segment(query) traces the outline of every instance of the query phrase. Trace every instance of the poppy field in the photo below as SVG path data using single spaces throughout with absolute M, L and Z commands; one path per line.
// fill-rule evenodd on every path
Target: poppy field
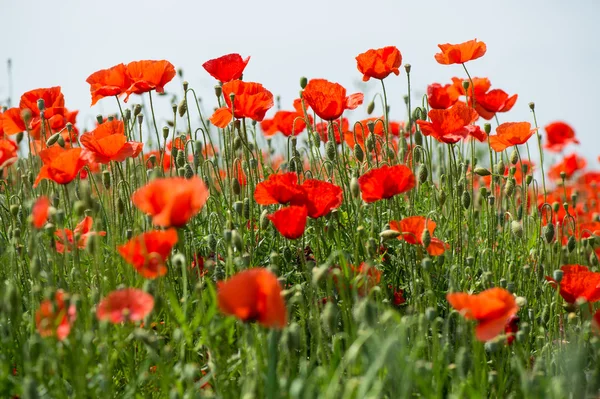
M 415 97 L 410 66 L 395 46 L 366 50 L 355 57 L 357 78 L 378 83 L 379 91 L 370 97 L 319 77 L 300 77 L 297 100 L 282 105 L 275 88 L 267 88 L 243 72 L 252 58 L 231 53 L 205 62 L 202 70 L 214 79 L 214 97 L 201 99 L 168 60 L 138 60 L 91 72 L 87 79 L 92 103 L 116 102 L 119 113 L 98 116 L 93 126 L 81 126 L 59 86 L 33 89 L 22 94 L 16 107 L 0 107 L 0 398 L 200 398 L 382 398 L 433 397 L 594 398 L 600 396 L 600 210 L 598 188 L 600 174 L 572 149 L 580 143 L 570 122 L 536 115 L 536 105 L 491 84 L 492 77 L 476 76 L 471 68 L 488 51 L 485 43 L 476 39 L 461 43 L 432 45 L 430 62 L 457 72 L 450 82 L 431 82 L 422 98 Z M 390 79 L 405 79 L 405 92 L 392 94 L 385 86 Z M 516 107 L 530 109 L 530 120 L 512 120 L 510 111 Z M 171 97 L 171 109 L 154 109 L 159 95 Z M 405 121 L 390 118 L 390 107 L 407 109 Z M 163 126 L 157 114 L 171 115 Z

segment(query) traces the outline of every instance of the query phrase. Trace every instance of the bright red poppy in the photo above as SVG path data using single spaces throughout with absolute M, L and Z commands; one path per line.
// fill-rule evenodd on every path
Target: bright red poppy
M 475 295 L 464 293 L 451 293 L 447 294 L 447 299 L 451 306 L 458 311 L 468 320 L 475 320 L 478 324 L 476 328 L 476 338 L 480 341 L 488 341 L 494 338 L 498 335 L 503 332 L 508 322 L 518 311 L 518 306 L 512 294 L 508 291 L 502 288 L 492 288 Z
M 127 66 L 121 63 L 110 68 L 97 71 L 90 75 L 85 81 L 90 84 L 90 91 L 92 99 L 91 106 L 95 105 L 97 101 L 105 97 L 119 96 L 125 93 L 131 86 L 133 82 L 128 73 Z
M 96 315 L 99 320 L 105 320 L 115 324 L 126 322 L 128 321 L 135 322 L 143 320 L 152 310 L 154 306 L 154 298 L 149 294 L 139 289 L 131 288 L 125 288 L 119 290 L 111 291 L 98 305 Z
M 128 141 L 124 129 L 124 122 L 119 120 L 112 120 L 101 124 L 95 129 L 90 132 L 83 134 L 80 139 L 81 145 L 86 148 L 86 155 L 89 155 L 92 161 L 97 163 L 106 164 L 112 161 L 121 162 L 128 158 L 136 158 L 142 150 L 143 142 Z
M 169 62 L 165 60 L 144 60 L 131 62 L 127 66 L 127 73 L 132 81 L 131 85 L 126 91 L 125 103 L 131 94 L 142 94 L 154 90 L 158 93 L 164 93 L 164 86 L 172 80 L 176 74 L 174 66 Z
M 56 337 L 60 342 L 67 338 L 74 323 L 76 318 L 76 306 L 69 303 L 69 295 L 62 290 L 57 290 L 54 296 L 54 300 L 46 299 L 41 302 L 39 308 L 36 312 L 35 317 L 36 327 L 39 334 L 43 337 Z
M 600 273 L 590 271 L 587 266 L 576 265 L 566 265 L 562 266 L 563 276 L 559 284 L 551 277 L 547 276 L 545 277 L 555 289 L 558 285 L 560 290 L 560 294 L 566 302 L 573 304 L 579 299 L 583 299 L 588 302 L 595 302 L 600 300 Z
M 518 97 L 518 95 L 509 96 L 507 93 L 500 89 L 494 89 L 487 92 L 476 96 L 475 101 L 475 107 L 479 115 L 485 119 L 488 120 L 492 119 L 497 112 L 506 112 L 510 111 L 516 102 Z
M 62 149 L 60 146 L 54 146 L 41 151 L 39 155 L 43 163 L 39 173 L 33 185 L 35 189 L 41 180 L 48 179 L 60 184 L 67 184 L 76 178 L 81 169 L 86 165 L 86 160 L 81 148 Z
M 18 147 L 16 143 L 6 138 L 0 138 L 0 169 L 4 169 L 13 164 L 17 161 L 18 157 L 17 150 L 18 152 Z
M 250 59 L 249 55 L 245 60 L 238 53 L 233 53 L 222 56 L 218 58 L 209 60 L 202 65 L 205 70 L 212 76 L 220 82 L 225 83 L 241 78 L 244 70 Z
M 234 316 L 245 322 L 251 322 L 255 321 L 267 327 L 281 329 L 287 325 L 287 316 L 285 303 L 281 295 L 281 286 L 276 275 L 264 268 L 252 268 L 238 273 L 228 280 L 218 283 L 217 299 L 219 308 L 223 314 Z
M 293 205 L 281 209 L 267 216 L 281 235 L 288 239 L 296 239 L 301 237 L 304 233 L 307 221 L 308 211 L 306 206 L 299 206 Z
M 383 199 L 388 199 L 398 194 L 406 192 L 414 188 L 416 183 L 415 177 L 411 170 L 407 166 L 402 165 L 389 166 L 385 165 L 379 168 L 373 169 L 358 178 L 358 182 L 360 187 L 362 199 L 367 203 L 371 203 Z
M 160 162 L 161 157 L 161 153 L 162 153 L 163 171 L 169 171 L 171 166 L 172 158 L 170 152 L 164 151 L 166 152 L 162 152 L 156 149 L 152 151 L 146 152 L 143 154 L 144 158 L 144 162 L 147 169 L 151 169 Z M 153 161 L 150 160 L 153 159 Z
M 452 64 L 461 64 L 482 57 L 486 52 L 487 48 L 485 42 L 479 42 L 475 39 L 459 44 L 451 44 L 447 43 L 438 45 L 441 51 L 440 53 L 435 54 L 435 58 L 438 63 L 447 65 Z
M 512 345 L 512 344 L 516 338 L 516 333 L 518 332 L 519 328 L 519 324 L 520 320 L 518 316 L 514 315 L 513 315 L 508 321 L 504 329 L 504 332 L 507 336 L 507 343 L 508 345 Z
M 581 157 L 574 153 L 568 155 L 560 162 L 552 166 L 548 172 L 548 176 L 552 179 L 559 182 L 562 178 L 561 173 L 565 172 L 565 178 L 570 179 L 577 171 L 582 170 L 586 167 L 587 163 L 585 158 Z
M 308 106 L 321 118 L 328 121 L 332 121 L 338 119 L 346 109 L 354 109 L 363 103 L 364 97 L 363 93 L 356 93 L 346 97 L 346 89 L 338 83 L 333 83 L 323 79 L 311 79 L 302 92 L 302 97 Z
M 438 83 L 433 83 L 427 87 L 427 97 L 430 108 L 435 109 L 447 109 L 453 106 L 459 99 L 460 93 L 456 88 L 455 84 L 447 84 L 443 86 Z
M 497 152 L 503 151 L 509 147 L 526 143 L 529 139 L 538 129 L 531 129 L 531 126 L 529 122 L 508 122 L 500 125 L 496 128 L 496 135 L 490 135 L 489 138 L 490 146 Z
M 402 62 L 402 57 L 400 51 L 394 46 L 389 46 L 379 49 L 372 49 L 360 54 L 356 58 L 358 70 L 363 74 L 363 81 L 367 81 L 371 78 L 380 79 L 380 80 L 385 78 L 392 73 L 399 76 L 399 68 Z
M 93 220 L 90 216 L 86 216 L 82 221 L 78 223 L 74 230 L 66 229 L 59 229 L 54 232 L 56 249 L 58 253 L 70 252 L 74 250 L 76 245 L 80 249 L 85 249 L 88 239 L 95 234 L 102 236 L 106 236 L 106 232 L 104 231 L 95 232 L 91 230 L 93 226 Z
M 152 216 L 153 225 L 167 227 L 171 226 L 178 227 L 184 226 L 193 217 L 200 212 L 206 202 L 209 195 L 209 190 L 203 181 L 199 177 L 195 176 L 190 179 L 186 179 L 181 177 L 163 178 L 156 179 L 136 191 L 132 195 L 132 203 L 143 212 Z
M 292 172 L 277 174 L 272 174 L 264 181 L 257 184 L 254 194 L 254 198 L 257 203 L 261 205 L 267 205 L 280 204 L 284 205 L 289 203 L 297 205 L 304 202 L 304 191 L 298 183 L 298 177 L 296 173 Z
M 490 90 L 491 86 L 491 81 L 487 78 L 475 77 L 471 79 L 464 79 L 456 77 L 453 77 L 452 80 L 454 88 L 459 94 L 463 96 L 467 96 L 467 92 L 463 85 L 465 81 L 469 84 L 468 91 L 468 97 L 472 99 L 474 95 L 476 98 L 483 95 Z
M 227 105 L 216 110 L 211 117 L 210 120 L 214 125 L 220 128 L 225 128 L 231 121 L 233 117 L 238 119 L 243 118 L 248 118 L 258 122 L 263 120 L 267 111 L 274 105 L 273 96 L 271 92 L 264 88 L 261 84 L 236 80 L 226 83 L 222 86 L 223 96 Z M 233 114 L 232 111 L 231 95 L 234 95 Z
M 341 144 L 343 138 L 345 133 L 349 131 L 349 122 L 347 118 L 341 118 L 341 127 L 339 121 L 332 121 L 332 129 L 336 144 Z M 320 122 L 314 125 L 315 132 L 319 135 L 321 141 L 327 143 L 329 140 L 329 136 L 330 122 Z
M 555 152 L 561 152 L 567 144 L 571 143 L 576 144 L 580 143 L 575 136 L 575 133 L 572 127 L 564 122 L 559 121 L 551 123 L 544 127 L 546 134 L 547 141 L 544 146 L 545 149 Z
M 462 102 L 458 102 L 449 109 L 433 109 L 429 111 L 428 115 L 431 122 L 420 120 L 416 121 L 420 128 L 422 133 L 426 136 L 431 136 L 442 143 L 453 144 L 468 137 L 470 133 L 477 132 L 477 127 L 470 124 L 479 117 L 475 110 Z
M 47 196 L 40 196 L 36 201 L 32 207 L 32 222 L 33 226 L 37 229 L 41 229 L 46 223 L 49 215 L 50 201 Z
M 403 233 L 398 238 L 399 240 L 403 240 L 412 245 L 424 245 L 422 237 L 426 227 L 429 232 L 431 241 L 426 249 L 429 255 L 434 256 L 438 256 L 443 254 L 445 250 L 450 248 L 448 244 L 433 236 L 436 224 L 432 219 L 427 219 L 423 216 L 411 216 L 398 221 L 390 221 L 390 229 Z
M 167 273 L 166 261 L 173 247 L 178 241 L 177 229 L 171 228 L 163 231 L 156 230 L 144 233 L 134 237 L 125 244 L 118 247 L 118 251 L 125 261 L 133 266 L 139 274 L 148 279 L 154 279 Z
M 308 216 L 315 219 L 329 214 L 332 210 L 340 207 L 343 201 L 343 190 L 337 185 L 327 182 L 315 179 L 308 179 L 303 182 L 301 187 L 304 192 L 305 197 L 304 202 L 307 208 L 307 212 Z

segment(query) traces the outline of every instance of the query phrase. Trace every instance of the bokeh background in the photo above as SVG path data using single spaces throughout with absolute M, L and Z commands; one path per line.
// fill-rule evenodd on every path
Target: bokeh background
M 476 38 L 487 43 L 488 51 L 484 57 L 468 64 L 470 75 L 490 78 L 492 86 L 520 96 L 511 113 L 499 114 L 500 122 L 533 120 L 527 103 L 534 100 L 540 126 L 560 119 L 572 125 L 582 145 L 568 147 L 567 152 L 576 151 L 588 158 L 590 167 L 597 167 L 600 141 L 598 129 L 598 94 L 600 90 L 600 32 L 597 21 L 600 16 L 600 1 L 514 0 L 498 2 L 471 1 L 329 0 L 307 0 L 296 2 L 282 0 L 224 1 L 105 0 L 101 1 L 67 0 L 58 1 L 0 0 L 0 105 L 6 105 L 10 98 L 14 107 L 23 92 L 39 87 L 62 86 L 68 109 L 80 109 L 79 128 L 91 127 L 95 116 L 117 111 L 115 100 L 105 99 L 92 108 L 86 77 L 97 70 L 139 59 L 167 59 L 183 71 L 184 77 L 203 99 L 205 111 L 210 114 L 216 103 L 213 93 L 214 80 L 200 66 L 207 60 L 233 51 L 252 58 L 244 74 L 245 80 L 260 82 L 276 95 L 280 95 L 282 108 L 290 108 L 298 94 L 300 77 L 320 77 L 341 83 L 350 91 L 363 90 L 368 94 L 367 102 L 381 88 L 377 80 L 363 84 L 354 57 L 367 49 L 395 45 L 401 50 L 404 62 L 412 65 L 413 100 L 420 102 L 428 84 L 449 82 L 452 76 L 465 77 L 462 66 L 441 66 L 433 59 L 439 43 L 457 43 Z M 391 76 L 387 81 L 392 119 L 403 119 L 406 115 L 402 97 L 408 92 L 404 69 L 399 77 Z M 168 92 L 181 92 L 181 79 L 175 78 L 166 88 Z M 165 117 L 170 114 L 168 95 L 159 104 Z M 364 108 L 349 115 L 352 120 L 365 116 Z M 12 59 L 12 75 L 10 80 L 6 60 Z M 139 97 L 133 96 L 130 102 L 140 102 Z

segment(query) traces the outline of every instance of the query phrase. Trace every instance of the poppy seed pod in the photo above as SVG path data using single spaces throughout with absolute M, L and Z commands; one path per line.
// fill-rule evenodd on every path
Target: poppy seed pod
M 411 64 L 408 64 L 408 63 L 404 65 L 405 70 L 407 74 L 410 74 L 411 70 Z
M 484 132 L 489 135 L 491 131 L 491 124 L 489 123 L 484 123 Z
M 525 179 L 526 183 L 527 186 L 528 184 L 528 186 L 532 183 L 533 179 L 533 176 L 531 175 L 527 175 Z
M 530 110 L 534 111 L 535 109 L 535 103 L 533 102 L 531 102 L 527 105 L 529 105 Z
M 553 278 L 557 284 L 560 284 L 562 280 L 564 274 L 563 270 L 558 269 L 553 272 Z

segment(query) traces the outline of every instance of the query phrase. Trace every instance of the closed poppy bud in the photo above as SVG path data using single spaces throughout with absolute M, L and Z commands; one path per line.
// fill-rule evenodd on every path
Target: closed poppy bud
M 57 140 L 58 145 L 63 148 L 65 148 L 65 144 L 66 144 L 62 135 L 60 134 L 59 133 Z
M 25 123 L 27 125 L 29 125 L 31 121 L 32 117 L 32 113 L 30 109 L 28 108 L 24 109 L 23 109 L 20 114 L 22 119 Z
M 306 86 L 308 82 L 307 78 L 303 76 L 303 77 L 300 78 L 300 85 L 303 90 Z
M 518 153 L 516 149 L 513 149 L 509 158 L 511 164 L 516 165 L 518 161 Z
M 462 199 L 462 204 L 465 209 L 469 209 L 471 202 L 471 197 L 469 192 L 467 191 L 463 191 L 461 201 Z
M 177 154 L 176 159 L 176 163 L 178 167 L 183 167 L 185 164 L 185 156 L 184 151 L 178 151 Z
M 16 144 L 19 145 L 23 139 L 24 137 L 24 133 L 22 132 L 20 132 L 16 134 Z
M 504 192 L 507 197 L 510 197 L 514 192 L 515 182 L 514 178 L 509 178 L 511 179 L 508 179 L 505 185 Z
M 424 257 L 421 262 L 421 264 L 422 268 L 426 271 L 428 271 L 430 270 L 432 266 L 432 262 L 431 258 L 427 257 Z M 443 256 L 442 256 L 438 259 L 443 259 Z
M 395 239 L 399 237 L 402 233 L 396 230 L 395 230 L 388 229 L 381 232 L 380 232 L 379 236 L 384 240 Z
M 108 170 L 104 170 L 102 174 L 102 182 L 104 186 L 106 189 L 110 189 L 111 185 L 111 176 L 109 171 Z
M 61 135 L 61 133 L 54 133 L 46 142 L 46 146 L 49 147 L 50 147 L 56 143 L 58 139 Z
M 359 144 L 355 144 L 354 147 L 354 155 L 356 159 L 360 162 L 363 162 L 364 158 L 364 153 L 361 146 Z
M 374 151 L 376 142 L 375 135 L 371 133 L 370 132 L 366 140 L 365 141 L 365 146 L 367 150 L 371 152 Z
M 328 159 L 332 161 L 335 160 L 336 155 L 336 151 L 335 144 L 333 141 L 328 141 L 326 144 L 326 154 Z
M 372 100 L 368 105 L 367 108 L 367 114 L 370 115 L 372 114 L 374 110 L 375 104 Z
M 321 320 L 323 327 L 327 332 L 331 334 L 336 331 L 336 328 L 338 324 L 338 310 L 336 305 L 332 301 L 328 301 L 325 305 L 323 312 L 321 315 Z
M 571 253 L 575 250 L 576 244 L 576 240 L 574 236 L 570 236 L 567 243 L 567 249 L 569 253 Z
M 487 176 L 491 175 L 491 173 L 488 169 L 481 167 L 476 167 L 474 170 L 475 174 L 479 175 L 480 176 Z
M 182 117 L 186 114 L 187 110 L 187 101 L 184 99 L 182 99 L 177 108 L 178 113 L 180 117 Z
M 555 232 L 554 224 L 550 223 L 544 227 L 544 232 L 543 230 L 544 237 L 547 243 L 549 244 L 554 240 Z
M 521 223 L 515 220 L 514 219 L 511 223 L 511 230 L 513 234 L 517 237 L 521 238 L 523 235 L 523 227 Z
M 505 165 L 501 158 L 498 163 L 495 166 L 495 173 L 499 175 L 503 175 L 505 172 Z
M 177 176 L 180 177 L 185 177 L 186 171 L 185 167 L 181 167 L 177 169 Z
M 233 192 L 235 195 L 239 195 L 241 192 L 241 186 L 239 180 L 235 177 L 234 176 L 232 183 L 232 188 Z
M 378 249 L 377 241 L 372 237 L 368 239 L 366 247 L 367 251 L 369 255 L 374 256 L 376 253 Z
M 423 184 L 424 183 L 427 181 L 428 175 L 428 169 L 426 165 L 424 164 L 419 165 L 418 176 L 419 183 Z
M 531 175 L 527 175 L 525 180 L 527 185 L 530 185 L 531 184 L 533 180 L 533 176 Z
M 421 242 L 424 248 L 428 248 L 431 243 L 431 234 L 429 230 L 428 229 L 424 229 L 421 236 Z

